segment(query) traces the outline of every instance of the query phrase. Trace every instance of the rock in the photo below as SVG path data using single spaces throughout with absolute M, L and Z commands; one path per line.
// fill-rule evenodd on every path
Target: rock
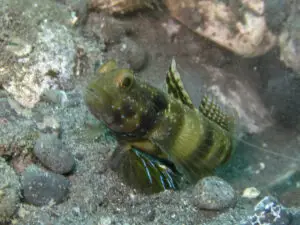
M 182 1 L 174 0 L 164 0 L 172 16 L 200 35 L 205 37 L 230 50 L 239 55 L 246 57 L 253 57 L 265 54 L 268 51 L 276 45 L 276 36 L 269 31 L 263 14 L 264 4 L 264 0 L 250 1 L 229 1 L 229 5 L 222 1 L 216 1 L 206 0 L 202 1 L 194 0 L 186 0 Z
M 289 10 L 290 6 L 287 0 L 267 0 L 263 3 L 265 3 L 265 8 L 264 13 L 267 25 L 270 30 L 275 33 L 279 33 L 283 27 L 283 24 L 284 22 L 287 18 L 289 14 Z
M 91 8 L 101 10 L 103 10 L 112 14 L 115 13 L 121 13 L 121 14 L 150 6 L 159 1 L 157 0 L 91 0 Z
M 73 29 L 74 21 L 77 17 L 71 9 L 64 5 L 57 6 L 56 1 L 44 0 L 34 3 L 29 0 L 20 1 L 18 0 L 4 0 L 1 2 L 0 15 L 0 29 L 1 49 L 4 49 L 0 53 L 0 85 L 17 101 L 24 107 L 29 108 L 33 108 L 40 99 L 41 94 L 47 89 L 56 89 L 69 90 L 74 88 L 74 74 L 81 73 L 77 71 L 78 66 L 81 71 L 85 71 L 84 74 L 89 74 L 90 67 L 94 62 L 90 58 L 98 58 L 101 62 L 102 48 L 103 46 L 99 38 L 97 42 L 93 39 L 87 40 L 81 34 Z M 78 63 L 80 58 L 89 58 L 87 65 L 83 69 Z M 78 49 L 83 49 L 84 54 L 78 54 Z
M 91 13 L 89 16 L 87 24 L 88 24 L 88 30 L 90 30 L 95 34 L 102 39 L 103 39 L 106 44 L 115 44 L 120 43 L 121 39 L 132 32 L 132 26 L 131 24 L 106 15 L 100 15 L 95 13 Z
M 74 62 L 76 54 L 74 39 L 71 31 L 66 24 L 70 17 L 67 7 L 58 7 L 51 1 L 43 0 L 35 4 L 27 0 L 20 2 L 16 0 L 2 2 L 2 6 L 0 14 L 0 23 L 6 26 L 1 26 L 0 35 L 4 37 L 5 51 L 0 52 L 0 65 L 5 64 L 7 72 L 11 75 L 4 81 L 3 87 L 24 107 L 32 108 L 39 100 L 40 96 L 44 89 L 52 87 L 53 88 L 59 86 L 67 87 L 71 84 L 70 79 L 73 72 Z M 11 15 L 7 15 L 12 7 L 15 13 Z M 12 19 L 7 22 L 3 21 L 8 17 Z
M 281 33 L 279 37 L 280 55 L 280 59 L 284 62 L 286 66 L 293 69 L 296 73 L 300 74 L 300 25 L 299 27 L 300 21 L 300 2 L 298 1 L 294 1 L 292 5 L 292 9 L 288 19 L 287 20 L 286 25 Z
M 271 126 L 274 122 L 270 115 L 269 111 L 262 100 L 260 95 L 255 87 L 249 82 L 247 78 L 230 73 L 222 69 L 206 65 L 205 64 L 205 72 L 209 74 L 210 77 L 204 87 L 207 95 L 212 96 L 212 98 L 216 97 L 217 101 L 221 105 L 225 112 L 231 115 L 235 115 L 239 131 L 244 131 L 248 133 L 259 133 L 263 131 L 267 128 Z M 191 94 L 191 98 L 198 101 L 200 95 L 195 92 L 195 94 Z
M 16 174 L 12 168 L 8 165 L 6 163 L 4 159 L 0 157 L 0 224 L 4 223 L 6 221 L 11 217 L 13 216 L 17 208 L 20 201 L 19 194 L 20 196 L 20 185 L 18 176 Z
M 256 198 L 260 195 L 260 191 L 254 187 L 248 187 L 250 188 L 246 188 L 243 192 L 242 197 L 250 199 Z
M 17 115 L 27 118 L 31 118 L 32 117 L 32 113 L 31 109 L 25 108 L 16 101 L 10 98 L 7 99 L 7 100 L 10 106 L 10 108 L 14 110 Z
M 8 99 L 3 97 L 2 99 L 0 96 L 0 109 L 1 107 L 0 114 L 0 118 L 8 118 L 14 114 L 13 111 L 10 106 Z
M 267 88 L 264 94 L 264 98 L 266 103 L 271 110 L 273 117 L 285 127 L 295 128 L 300 121 L 300 101 L 299 103 L 300 93 L 299 91 L 300 87 L 300 78 L 295 74 L 290 73 L 285 71 L 280 72 L 282 73 L 274 77 L 269 80 L 267 84 Z
M 43 131 L 48 131 L 52 132 L 56 131 L 58 134 L 60 131 L 60 127 L 61 129 L 60 123 L 58 119 L 52 116 L 44 116 L 43 119 L 44 120 L 40 122 L 36 122 L 38 129 L 42 130 Z
M 236 194 L 234 190 L 229 183 L 220 178 L 212 176 L 213 177 L 206 177 L 199 181 L 195 186 L 193 190 L 193 194 L 194 198 L 191 201 L 197 208 L 202 209 L 217 210 L 221 210 L 235 205 L 237 200 Z
M 64 4 L 68 6 L 72 11 L 71 16 L 72 14 L 71 23 L 71 24 L 75 25 L 79 25 L 84 23 L 85 22 L 86 22 L 88 12 L 88 8 L 87 1 L 85 0 L 65 0 L 64 3 Z
M 67 95 L 64 91 L 60 90 L 50 89 L 45 89 L 42 94 L 41 96 L 41 100 L 52 103 L 57 104 L 64 106 L 68 101 L 68 99 Z
M 54 172 L 61 174 L 65 174 L 71 172 L 73 169 L 75 165 L 75 161 L 71 153 L 68 152 L 63 144 L 60 139 L 59 140 L 55 134 L 41 134 L 41 135 L 37 140 L 35 144 L 34 149 L 33 151 L 35 155 L 42 163 L 45 166 Z
M 147 54 L 142 46 L 139 45 L 134 41 L 128 38 L 124 38 L 122 41 L 122 44 L 121 51 L 124 51 L 126 59 L 126 60 L 130 66 L 134 71 L 139 71 L 145 67 L 147 63 Z
M 300 208 L 299 211 L 294 214 L 293 213 L 292 223 L 289 225 L 299 225 L 300 223 Z
M 284 207 L 274 198 L 270 196 L 266 196 L 255 206 L 254 211 L 254 215 L 249 217 L 250 218 L 246 221 L 242 222 L 242 225 L 261 225 L 265 224 L 280 225 L 289 225 L 292 219 L 291 213 L 290 213 L 288 209 Z
M 24 57 L 28 55 L 32 52 L 33 48 L 30 44 L 25 42 L 25 41 L 20 38 L 16 37 L 12 37 L 10 40 L 10 42 L 7 46 L 6 44 L 6 50 L 9 51 L 18 57 Z
M 68 179 L 67 179 L 61 175 L 49 172 L 45 172 L 41 170 L 41 169 L 34 165 L 26 168 L 22 175 L 23 195 L 26 202 L 34 205 L 41 206 L 53 203 L 58 204 L 65 200 L 69 192 L 70 183 Z

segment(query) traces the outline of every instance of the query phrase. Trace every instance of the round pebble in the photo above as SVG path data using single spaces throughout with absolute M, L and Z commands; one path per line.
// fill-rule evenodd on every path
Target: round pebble
M 41 134 L 39 138 L 37 140 L 35 144 L 34 149 L 33 151 L 35 155 L 41 162 L 44 166 L 48 168 L 54 172 L 61 174 L 65 174 L 71 172 L 73 169 L 75 165 L 75 161 L 71 153 L 67 152 L 61 140 L 54 134 Z
M 143 47 L 138 45 L 137 43 L 129 38 L 123 38 L 123 42 L 122 46 L 123 50 L 125 53 L 126 60 L 129 65 L 130 65 L 131 69 L 136 70 L 134 71 L 139 71 L 145 67 L 147 63 L 147 58 L 148 60 L 147 54 Z
M 231 207 L 235 205 L 237 200 L 236 194 L 234 190 L 229 183 L 218 177 L 213 176 L 211 177 L 207 177 L 200 180 L 195 186 L 193 190 L 193 196 L 192 203 L 197 207 L 201 209 L 217 210 L 221 210 L 225 208 Z
M 39 168 L 34 165 L 27 168 L 23 173 L 23 194 L 24 200 L 28 203 L 39 206 L 55 203 L 56 204 L 60 203 L 65 200 L 67 196 L 69 191 L 70 183 L 68 179 L 61 175 L 49 172 L 43 171 Z
M 257 188 L 253 187 L 249 187 L 245 189 L 244 190 L 242 196 L 242 197 L 250 199 L 256 198 L 260 195 L 260 191 Z
M 7 164 L 4 159 L 0 157 L 0 224 L 1 224 L 8 220 L 15 212 L 18 206 L 20 200 L 19 196 L 20 190 L 20 185 L 18 176 L 17 176 L 12 168 L 8 165 Z

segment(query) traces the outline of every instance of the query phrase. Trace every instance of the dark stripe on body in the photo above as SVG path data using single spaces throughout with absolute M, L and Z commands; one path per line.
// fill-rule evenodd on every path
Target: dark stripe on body
M 200 156 L 203 159 L 209 154 L 211 146 L 212 146 L 214 142 L 213 137 L 214 139 L 214 132 L 213 128 L 210 125 L 206 124 L 208 125 L 204 128 L 204 137 L 195 150 L 190 156 L 191 161 L 192 160 L 195 159 L 199 159 Z
M 223 144 L 217 149 L 212 157 L 206 160 L 206 158 L 211 152 L 214 145 L 216 141 L 219 141 L 217 137 L 215 141 L 215 132 L 219 132 L 215 126 L 214 128 L 214 124 L 207 123 L 204 129 L 204 137 L 197 147 L 190 156 L 186 159 L 184 163 L 189 166 L 189 172 L 193 180 L 196 180 L 205 175 L 207 175 L 223 162 L 227 157 L 227 156 L 231 151 L 231 149 L 226 147 L 227 140 L 223 140 L 227 137 L 222 137 Z M 225 158 L 222 161 L 221 158 Z
M 142 137 L 154 128 L 156 124 L 155 121 L 157 121 L 157 117 L 161 114 L 159 113 L 162 112 L 166 109 L 168 105 L 167 98 L 163 93 L 159 92 L 153 96 L 146 97 L 145 99 L 148 99 L 149 103 L 145 102 L 146 106 L 148 109 L 147 113 L 142 113 L 140 116 L 140 120 L 139 125 L 134 131 L 130 132 L 115 132 L 116 134 L 121 136 L 124 137 Z M 127 109 L 129 114 L 130 114 L 129 108 L 126 106 Z

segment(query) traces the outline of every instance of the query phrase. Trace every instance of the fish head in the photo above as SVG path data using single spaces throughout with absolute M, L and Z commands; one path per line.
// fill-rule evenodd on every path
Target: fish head
M 85 97 L 85 101 L 91 113 L 98 119 L 103 121 L 112 131 L 125 133 L 140 134 L 144 133 L 153 126 L 153 124 L 156 119 L 159 108 L 166 107 L 166 103 L 163 95 L 161 95 L 157 89 L 145 83 L 139 81 L 134 75 L 133 71 L 129 69 L 118 68 L 114 61 L 109 61 L 100 67 L 96 72 L 96 78 L 91 81 L 86 88 Z

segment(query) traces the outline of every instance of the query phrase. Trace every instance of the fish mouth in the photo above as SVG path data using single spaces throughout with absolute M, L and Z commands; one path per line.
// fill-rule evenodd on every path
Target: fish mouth
M 109 95 L 107 94 L 105 90 L 98 88 L 100 89 L 95 90 L 94 88 L 90 88 L 88 87 L 85 92 L 84 98 L 86 104 L 91 112 L 96 118 L 104 121 L 109 125 L 110 125 L 114 122 L 112 117 L 110 116 L 112 112 L 108 112 L 111 107 L 111 103 Z

